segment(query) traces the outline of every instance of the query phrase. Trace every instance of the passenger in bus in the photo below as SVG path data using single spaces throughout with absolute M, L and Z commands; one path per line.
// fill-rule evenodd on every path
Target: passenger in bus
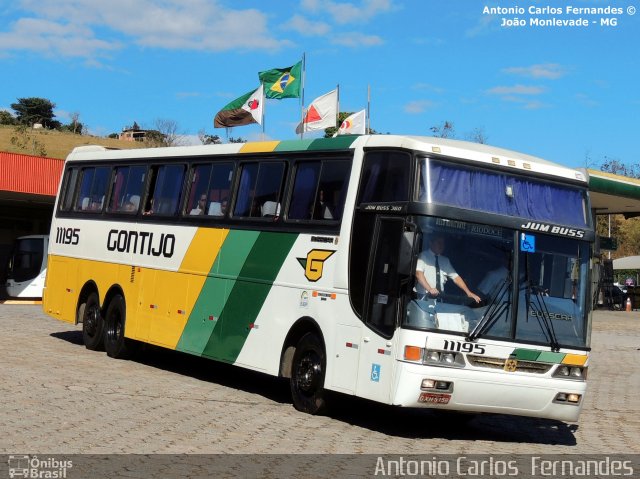
M 326 200 L 324 191 L 320 190 L 318 193 L 318 199 L 317 199 L 313 214 L 313 219 L 334 219 L 333 208 Z
M 419 294 L 427 294 L 434 298 L 441 296 L 446 282 L 450 279 L 470 298 L 476 303 L 481 303 L 481 298 L 469 289 L 462 277 L 456 272 L 448 258 L 442 254 L 445 247 L 445 238 L 441 235 L 433 235 L 430 239 L 428 250 L 422 252 L 417 259 L 416 278 L 417 282 L 416 289 Z
M 190 212 L 190 215 L 204 215 L 206 210 L 207 198 L 206 194 L 201 194 L 197 204 L 195 206 Z
M 129 212 L 134 212 L 136 209 L 136 207 L 132 201 L 127 201 L 123 206 L 122 211 Z

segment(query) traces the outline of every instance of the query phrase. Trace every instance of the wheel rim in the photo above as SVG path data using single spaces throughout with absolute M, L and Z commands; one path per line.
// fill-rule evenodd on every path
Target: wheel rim
M 100 313 L 98 305 L 90 305 L 88 309 L 84 319 L 85 329 L 89 337 L 93 337 L 96 335 L 100 318 Z
M 311 394 L 318 390 L 322 375 L 322 366 L 320 357 L 315 351 L 308 351 L 300 360 L 296 369 L 296 382 L 299 390 L 307 394 Z
M 121 315 L 119 311 L 113 311 L 111 315 L 110 319 L 108 323 L 109 325 L 107 333 L 109 340 L 114 342 L 118 341 L 122 333 L 122 319 Z

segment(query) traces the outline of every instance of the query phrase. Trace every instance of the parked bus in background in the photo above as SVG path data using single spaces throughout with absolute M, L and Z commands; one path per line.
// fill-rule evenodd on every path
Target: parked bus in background
M 85 346 L 116 358 L 128 358 L 138 343 L 145 342 L 290 379 L 294 407 L 311 414 L 324 411 L 327 389 L 404 407 L 510 414 L 577 421 L 584 399 L 590 347 L 592 285 L 590 271 L 594 233 L 585 173 L 515 152 L 477 144 L 435 138 L 380 135 L 307 140 L 114 151 L 93 147 L 76 148 L 68 157 L 55 206 L 43 307 L 53 317 L 82 325 Z M 417 268 L 431 284 L 426 290 L 416 275 Z M 441 255 L 434 266 L 432 247 Z
M 46 235 L 33 235 L 15 238 L 8 263 L 6 284 L 5 284 L 7 295 L 14 298 L 41 298 L 46 276 L 47 264 L 47 256 L 49 237 Z

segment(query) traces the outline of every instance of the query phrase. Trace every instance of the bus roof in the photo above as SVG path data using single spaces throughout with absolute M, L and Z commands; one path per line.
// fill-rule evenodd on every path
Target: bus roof
M 458 158 L 471 161 L 558 177 L 587 183 L 588 179 L 586 171 L 573 169 L 536 157 L 510 150 L 477 143 L 433 137 L 419 136 L 384 135 L 346 135 L 333 138 L 252 142 L 215 145 L 180 146 L 176 147 L 115 150 L 93 145 L 75 148 L 66 159 L 71 160 L 150 158 L 165 157 L 182 157 L 225 154 L 339 150 L 368 147 L 385 147 L 404 148 L 447 157 Z

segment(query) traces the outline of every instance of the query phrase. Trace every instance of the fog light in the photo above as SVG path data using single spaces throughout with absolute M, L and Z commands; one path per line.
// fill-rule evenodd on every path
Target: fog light
M 436 384 L 436 389 L 443 390 L 448 390 L 450 385 L 450 383 L 445 381 L 437 381 Z
M 436 381 L 431 379 L 423 379 L 422 381 L 421 388 L 424 389 L 434 389 L 436 386 Z
M 567 400 L 567 395 L 564 393 L 558 393 L 556 397 L 556 401 L 562 402 L 566 402 Z
M 568 402 L 577 404 L 578 403 L 580 402 L 581 395 L 577 394 L 569 394 L 567 397 Z

